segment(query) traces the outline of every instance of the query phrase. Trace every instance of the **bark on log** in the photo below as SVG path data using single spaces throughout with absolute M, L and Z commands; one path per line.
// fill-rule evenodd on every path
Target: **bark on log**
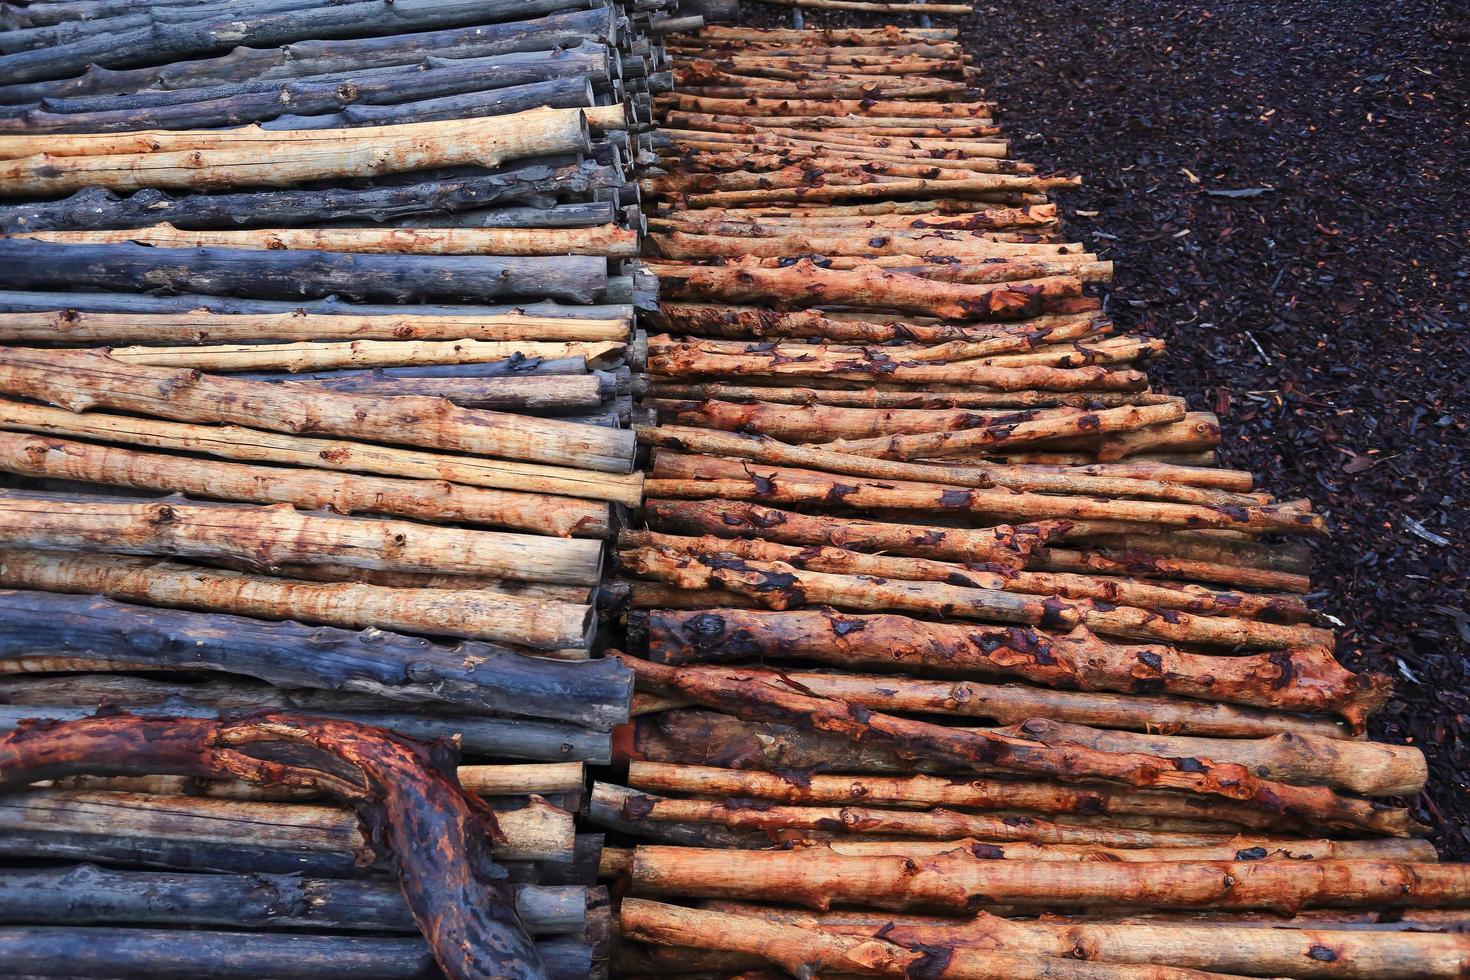
M 830 610 L 768 611 L 724 609 L 698 612 L 657 611 L 646 614 L 648 656 L 657 662 L 671 664 L 742 660 L 795 659 L 838 667 L 935 671 L 962 675 L 1005 676 L 1065 689 L 1178 695 L 1290 711 L 1339 713 L 1360 732 L 1368 716 L 1382 706 L 1393 688 L 1384 674 L 1355 674 L 1338 665 L 1328 648 L 1309 648 L 1238 657 L 1201 655 L 1162 645 L 1126 646 L 1101 641 L 1084 627 L 1062 635 L 1017 627 L 1004 628 L 925 622 L 894 615 L 843 615 Z
M 193 248 L 159 249 L 139 244 L 71 245 L 0 238 L 0 285 L 23 289 L 44 289 L 64 285 L 110 289 L 163 290 L 277 298 L 319 298 L 336 294 L 352 299 L 385 299 L 395 302 L 429 299 L 491 300 L 514 296 L 544 296 L 575 303 L 589 303 L 603 296 L 607 282 L 607 262 L 599 256 L 532 256 L 512 257 L 356 254 L 347 252 L 254 250 L 246 248 Z
M 538 494 L 526 494 L 464 486 L 442 481 L 407 480 L 281 467 L 202 461 L 189 457 L 137 452 L 122 448 L 0 431 L 0 471 L 37 478 L 71 480 L 223 500 L 290 505 L 345 514 L 372 513 L 417 519 L 437 523 L 468 523 L 559 536 L 602 538 L 608 534 L 611 520 L 608 505 Z M 4 418 L 0 426 L 12 424 Z
M 337 517 L 298 511 L 286 504 L 264 506 L 189 502 L 183 498 L 139 499 L 0 491 L 0 545 L 56 551 L 73 549 L 131 554 L 233 559 L 264 569 L 293 562 L 377 569 L 495 575 L 520 580 L 593 585 L 600 577 L 601 549 L 598 541 L 428 526 L 404 521 Z
M 606 661 L 567 662 L 522 656 L 491 644 L 469 641 L 448 648 L 421 639 L 375 629 L 360 633 L 341 629 L 262 621 L 238 616 L 146 608 L 100 598 L 0 589 L 0 607 L 10 628 L 0 640 L 0 657 L 7 659 L 45 651 L 95 656 L 123 650 L 130 661 L 162 666 L 245 674 L 279 686 L 371 693 L 408 708 L 404 702 L 458 704 L 466 710 L 522 718 L 558 720 L 605 730 L 626 720 L 633 682 L 628 672 Z
M 371 473 L 483 487 L 614 501 L 635 507 L 641 500 L 642 474 L 596 473 L 575 469 L 415 451 L 344 440 L 305 438 L 228 425 L 216 426 L 161 421 L 89 411 L 77 412 L 0 399 L 0 428 L 88 438 L 255 462 L 280 463 L 324 470 Z
M 118 716 L 57 725 L 32 725 L 0 738 L 3 782 L 12 787 L 36 780 L 86 773 L 120 774 L 157 772 L 208 777 L 228 776 L 259 782 L 313 782 L 354 808 L 373 839 L 383 842 L 396 863 L 403 893 L 441 968 L 455 978 L 542 973 L 540 958 L 521 927 L 504 874 L 489 857 L 484 838 L 498 834 L 492 814 L 463 793 L 443 768 L 444 746 L 433 757 L 426 748 L 382 731 L 339 722 L 301 719 L 286 715 L 268 715 L 230 723 L 183 720 L 154 721 Z M 422 845 L 432 839 L 432 854 Z
M 613 169 L 588 162 L 557 167 L 535 165 L 490 174 L 427 180 L 403 186 L 356 188 L 334 186 L 307 190 L 286 190 L 174 195 L 148 187 L 122 197 L 100 187 L 86 187 L 61 200 L 0 204 L 0 231 L 54 231 L 146 227 L 164 219 L 178 228 L 197 229 L 300 225 L 337 221 L 391 223 L 408 219 L 420 224 L 438 223 L 488 213 L 479 209 L 534 200 L 556 194 L 589 194 L 620 186 L 623 180 Z M 536 209 L 549 220 L 552 212 Z M 6 141 L 0 137 L 0 154 Z
M 1068 959 L 963 948 L 946 948 L 942 952 L 876 938 L 845 937 L 725 913 L 698 911 L 629 897 L 621 906 L 621 928 L 627 938 L 669 945 L 726 950 L 753 955 L 772 962 L 795 976 L 824 973 L 847 975 L 909 977 L 916 973 L 957 980 L 1148 980 L 1203 980 L 1224 975 L 1175 968 L 1076 962 Z
M 1268 812 L 1328 826 L 1402 834 L 1410 828 L 1406 812 L 1385 811 L 1364 801 L 1345 798 L 1324 787 L 1298 787 L 1259 778 L 1241 765 L 1187 757 L 1170 759 L 1139 754 L 1117 754 L 1070 746 L 1060 749 L 989 732 L 959 732 L 936 725 L 870 712 L 845 702 L 802 694 L 772 671 L 699 667 L 670 668 L 623 656 L 617 658 L 635 672 L 642 687 L 686 698 L 699 704 L 731 712 L 742 718 L 776 721 L 894 748 L 906 757 L 927 756 L 961 766 L 981 764 L 1019 773 L 1048 775 L 1066 782 L 1098 779 L 1141 789 L 1175 790 L 1248 803 Z
M 193 371 L 122 365 L 98 352 L 64 354 L 53 351 L 0 348 L 0 391 L 58 405 L 75 412 L 103 407 L 187 422 L 224 422 L 292 434 L 317 433 L 367 439 L 619 473 L 631 471 L 635 436 L 630 432 L 465 409 L 442 400 L 404 397 L 386 399 L 214 377 Z
M 1049 907 L 1100 905 L 1140 908 L 1183 909 L 1204 906 L 1221 909 L 1264 909 L 1290 913 L 1305 907 L 1462 907 L 1470 902 L 1470 866 L 1374 861 L 1250 861 L 1169 863 L 1057 862 L 993 862 L 960 849 L 929 858 L 847 857 L 819 851 L 743 852 L 738 856 L 742 874 L 730 875 L 730 856 L 725 852 L 650 846 L 635 849 L 633 872 L 634 888 L 657 894 L 762 900 L 770 898 L 823 910 L 834 904 L 856 903 L 881 908 L 966 914 L 986 903 Z
M 60 155 L 24 140 L 43 140 L 48 147 L 58 138 L 9 136 L 0 141 L 0 193 L 12 196 L 36 196 L 69 193 L 92 185 L 114 191 L 159 188 L 219 189 L 238 185 L 284 187 L 312 180 L 379 175 L 454 166 L 495 167 L 514 159 L 536 155 L 586 152 L 590 145 L 586 116 L 581 109 L 540 109 L 492 118 L 406 124 L 369 130 L 324 130 L 287 136 L 254 127 L 236 130 L 144 131 L 119 137 L 103 134 L 70 137 L 64 145 L 85 151 L 90 155 Z
M 126 602 L 322 624 L 353 629 L 380 628 L 411 633 L 511 643 L 538 651 L 589 647 L 596 621 L 589 606 L 476 590 L 389 588 L 358 583 L 320 584 L 219 570 L 143 558 L 0 550 L 0 587 L 87 595 L 96 594 Z

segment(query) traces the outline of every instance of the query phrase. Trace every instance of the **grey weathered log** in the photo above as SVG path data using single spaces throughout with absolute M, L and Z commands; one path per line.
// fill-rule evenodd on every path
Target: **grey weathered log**
M 196 925 L 243 929 L 299 928 L 414 933 L 418 930 L 397 887 L 390 882 L 366 879 L 316 879 L 287 875 L 218 875 L 110 869 L 88 864 L 51 868 L 0 868 L 0 922 L 8 924 L 62 922 L 72 925 Z M 525 928 L 533 935 L 577 934 L 585 928 L 590 888 L 576 886 L 517 885 L 516 907 Z
M 377 298 L 405 302 L 417 299 L 496 299 L 511 296 L 547 297 L 579 303 L 592 302 L 603 295 L 608 281 L 606 260 L 597 256 L 522 257 L 440 256 L 214 248 L 178 249 L 153 248 L 131 243 L 100 245 L 67 245 L 16 239 L 0 239 L 0 285 L 26 290 L 66 286 L 108 289 L 165 290 L 275 298 L 341 296 L 364 299 Z
M 141 227 L 165 221 L 184 229 L 272 226 L 284 227 L 336 222 L 412 224 L 451 220 L 457 215 L 496 214 L 501 212 L 482 210 L 498 204 L 522 202 L 540 195 L 583 194 L 623 183 L 616 171 L 590 162 L 560 166 L 520 166 L 489 174 L 420 181 L 399 186 L 274 190 L 235 193 L 174 195 L 152 188 L 121 196 L 101 188 L 87 188 L 60 200 L 0 205 L 0 231 L 84 230 Z M 465 226 L 480 226 L 468 218 Z
M 614 396 L 613 381 L 602 372 L 584 374 L 433 378 L 398 377 L 374 372 L 370 375 L 351 375 L 300 382 L 314 386 L 338 391 L 389 396 L 413 395 L 444 398 L 463 406 L 537 414 L 596 410 Z
M 145 977 L 157 980 L 207 980 L 274 978 L 339 978 L 343 980 L 416 980 L 441 976 L 426 942 L 421 938 L 337 936 L 304 933 L 262 934 L 235 932 L 39 926 L 0 927 L 0 957 L 13 977 L 121 978 Z M 537 943 L 549 980 L 582 980 L 589 975 L 592 951 L 575 940 L 561 939 Z
M 260 124 L 263 130 L 345 129 L 357 127 L 429 122 L 510 114 L 543 107 L 560 108 L 587 108 L 596 104 L 592 84 L 585 75 L 505 88 L 473 90 L 467 93 L 393 104 L 351 104 L 337 112 L 324 115 L 281 115 Z
M 0 638 L 0 660 L 43 651 L 90 657 L 124 656 L 134 662 L 245 674 L 280 686 L 368 692 L 398 701 L 452 703 L 493 714 L 553 720 L 606 729 L 627 720 L 633 681 L 627 670 L 610 660 L 568 662 L 528 657 L 488 643 L 466 642 L 447 648 L 420 638 L 378 630 L 356 631 L 226 615 L 148 608 L 99 598 L 17 590 L 0 590 L 0 618 L 7 626 Z
M 123 66 L 145 60 L 158 61 L 223 50 L 232 43 L 262 45 L 283 43 L 304 38 L 330 39 L 521 19 L 578 6 L 570 0 L 363 0 L 309 10 L 268 13 L 255 17 L 228 16 L 127 30 L 117 33 L 102 33 L 55 46 L 0 57 L 0 76 L 18 82 L 56 78 L 83 70 L 90 65 Z
M 44 98 L 204 87 L 239 81 L 283 79 L 373 67 L 411 64 L 424 57 L 471 58 L 573 46 L 584 40 L 612 41 L 617 35 L 616 11 L 611 6 L 553 14 L 533 19 L 442 30 L 342 40 L 303 40 L 268 48 L 237 47 L 228 54 L 217 57 L 124 70 L 109 69 L 93 62 L 80 77 L 0 86 L 0 104 L 36 103 Z

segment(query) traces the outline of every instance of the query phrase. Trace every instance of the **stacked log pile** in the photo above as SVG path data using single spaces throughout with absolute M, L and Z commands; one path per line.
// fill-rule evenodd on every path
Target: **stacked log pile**
M 1389 678 L 1352 672 L 1336 660 L 1330 621 L 1310 607 L 1307 538 L 1327 531 L 1307 501 L 1277 500 L 1216 460 L 1220 421 L 1150 387 L 1145 365 L 1161 344 L 1116 330 L 1093 291 L 1112 267 L 1064 234 L 1051 193 L 1077 181 L 1012 159 L 951 29 L 762 30 L 716 27 L 676 41 L 675 92 L 658 98 L 660 169 L 642 182 L 657 204 L 648 241 L 662 296 L 649 345 L 647 399 L 660 424 L 637 430 L 650 455 L 643 528 L 619 535 L 637 719 L 617 739 L 627 785 L 595 784 L 591 812 L 626 845 L 605 851 L 604 873 L 621 891 L 621 965 L 626 974 L 724 976 L 776 968 L 796 976 L 1183 978 L 1222 975 L 1385 978 L 1465 976 L 1470 868 L 1440 864 L 1402 800 L 1423 789 L 1426 765 L 1417 748 L 1366 741 L 1365 722 L 1390 694 Z
M 633 681 L 624 666 L 604 658 L 595 605 L 607 544 L 641 496 L 633 431 L 633 375 L 644 363 L 633 314 L 654 304 L 656 282 L 638 260 L 644 224 L 634 166 L 652 158 L 651 97 L 671 84 L 661 33 L 701 23 L 668 0 L 260 0 L 254 3 L 36 0 L 0 5 L 0 561 L 0 730 L 24 733 L 30 720 L 82 721 L 103 706 L 131 713 L 118 747 L 172 718 L 183 730 L 266 709 L 379 726 L 422 740 L 454 739 L 467 760 L 459 781 L 484 800 L 494 833 L 472 846 L 514 881 L 523 924 L 542 946 L 544 965 L 523 975 L 605 975 L 610 911 L 595 876 L 602 835 L 578 832 L 586 765 L 608 762 L 612 729 L 627 720 Z M 195 772 L 124 772 L 44 781 L 0 797 L 0 959 L 30 975 L 418 976 L 433 972 L 378 835 L 310 786 L 233 783 Z M 445 964 L 452 976 L 508 975 Z M 436 847 L 436 826 L 423 821 L 421 847 Z

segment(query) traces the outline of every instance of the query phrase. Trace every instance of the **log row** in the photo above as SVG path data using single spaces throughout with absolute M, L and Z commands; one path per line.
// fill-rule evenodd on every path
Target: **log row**
M 617 780 L 593 784 L 589 815 L 617 839 L 601 872 L 622 896 L 616 966 L 630 975 L 1167 978 L 1218 976 L 1459 977 L 1470 967 L 1470 943 L 1459 931 L 1470 896 L 1466 867 L 1439 863 L 1413 799 L 1428 779 L 1421 751 L 1364 737 L 1393 684 L 1338 661 L 1333 621 L 1310 603 L 1310 540 L 1329 530 L 1307 501 L 1274 498 L 1245 473 L 1218 466 L 1222 421 L 1150 386 L 1147 365 L 1163 344 L 1120 329 L 1095 295 L 1113 266 L 1067 237 L 1053 194 L 1077 181 L 1013 159 L 953 30 L 924 27 L 806 30 L 715 26 L 673 39 L 675 91 L 659 95 L 658 161 L 640 183 L 653 208 L 646 245 L 660 282 L 641 406 L 658 420 L 635 430 L 648 451 L 641 524 L 619 529 L 616 558 L 635 719 L 616 734 Z M 1401 916 L 1413 931 L 1379 931 Z

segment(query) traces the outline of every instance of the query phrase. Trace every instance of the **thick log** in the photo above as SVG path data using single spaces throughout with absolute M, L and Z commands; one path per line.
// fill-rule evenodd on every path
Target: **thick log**
M 725 609 L 695 612 L 657 611 L 646 614 L 648 656 L 659 663 L 711 662 L 729 659 L 796 659 L 838 667 L 938 671 L 949 674 L 1012 677 L 1059 688 L 1132 694 L 1161 693 L 1292 711 L 1340 713 L 1358 729 L 1387 700 L 1392 685 L 1384 675 L 1351 673 L 1334 661 L 1329 648 L 1309 648 L 1238 657 L 1201 655 L 1162 645 L 1126 646 L 1101 641 L 1084 627 L 1063 635 L 1018 627 L 997 628 L 965 624 L 925 622 L 894 615 L 847 615 L 828 610 L 775 611 Z
M 375 569 L 495 575 L 520 580 L 591 585 L 599 580 L 602 550 L 598 541 L 429 526 L 405 521 L 340 517 L 298 511 L 286 504 L 266 506 L 189 502 L 181 498 L 139 499 L 0 491 L 0 545 L 56 551 L 74 549 L 130 554 L 232 559 L 263 568 L 294 562 Z
M 611 169 L 588 162 L 558 167 L 536 165 L 489 174 L 428 180 L 402 186 L 355 188 L 335 186 L 309 190 L 248 191 L 233 193 L 171 195 L 155 189 L 142 189 L 123 197 L 98 187 L 86 187 L 61 200 L 0 205 L 0 231 L 54 231 L 146 227 L 165 219 L 175 227 L 196 229 L 299 225 L 336 221 L 432 224 L 494 213 L 482 209 L 563 193 L 570 195 L 593 193 L 620 185 L 622 178 Z M 534 210 L 549 221 L 552 211 Z
M 1462 975 L 1470 949 L 1470 937 L 1397 933 L 1365 934 L 1342 929 L 1329 920 L 1316 925 L 1309 913 L 1299 916 L 1303 924 L 1274 929 L 1242 924 L 1138 921 L 1122 923 L 1096 923 L 1075 919 L 1026 920 L 1004 919 L 981 910 L 973 918 L 900 921 L 870 925 L 832 921 L 813 913 L 719 903 L 723 912 L 751 914 L 772 921 L 852 937 L 881 935 L 889 941 L 935 948 L 964 947 L 1070 957 L 1085 949 L 1087 961 L 1153 964 L 1228 971 L 1232 973 L 1364 980 L 1456 977 Z
M 49 789 L 8 793 L 0 798 L 0 829 L 22 836 L 31 833 L 106 833 L 118 838 L 138 837 L 197 844 L 240 845 L 281 851 L 367 854 L 372 846 L 351 814 L 337 807 L 315 804 L 249 801 L 103 791 Z M 570 863 L 574 833 L 572 815 L 533 796 L 485 806 L 493 813 L 499 833 L 490 841 L 493 856 L 505 860 Z
M 411 123 L 371 130 L 320 130 L 312 136 L 284 136 L 254 127 L 236 130 L 144 131 L 119 138 L 105 134 L 70 137 L 69 146 L 92 151 L 89 155 L 59 155 L 15 141 L 45 139 L 47 146 L 58 138 L 10 136 L 0 141 L 0 192 L 14 197 L 67 193 L 91 186 L 130 191 L 151 187 L 205 189 L 251 186 L 288 187 L 305 181 L 387 174 L 464 165 L 495 167 L 510 160 L 541 154 L 582 153 L 590 148 L 586 116 L 580 109 L 539 109 L 504 116 L 446 122 Z
M 52 868 L 8 868 L 0 871 L 0 921 L 7 924 L 65 922 L 72 926 L 99 925 L 211 926 L 238 929 L 339 929 L 357 931 L 418 932 L 398 887 L 385 881 L 313 878 L 285 875 L 223 875 L 110 869 L 88 864 Z M 515 907 L 527 932 L 533 935 L 576 934 L 584 929 L 591 888 L 573 886 L 515 885 Z
M 498 836 L 492 813 L 464 794 L 424 747 L 379 730 L 334 721 L 306 720 L 287 715 L 265 715 L 229 723 L 176 719 L 156 722 L 121 715 L 58 725 L 31 725 L 0 738 L 0 780 L 11 788 L 39 779 L 84 774 L 167 774 L 242 778 L 257 782 L 293 781 L 318 785 L 355 809 L 373 839 L 382 843 L 395 860 L 403 893 L 441 968 L 452 977 L 539 974 L 541 960 L 520 925 L 503 871 L 490 860 L 484 838 Z M 273 750 L 292 762 L 271 762 Z
M 910 525 L 825 516 L 816 517 L 741 501 L 648 499 L 643 510 L 648 523 L 662 531 L 750 538 L 790 544 L 823 546 L 828 545 L 864 551 L 942 558 L 1005 568 L 1022 568 L 1030 554 L 1047 541 L 1052 529 L 1044 524 L 1001 525 L 989 528 L 950 528 L 914 524 Z
M 538 651 L 589 647 L 595 622 L 592 607 L 478 590 L 390 588 L 356 583 L 318 584 L 139 558 L 0 550 L 0 587 L 105 596 L 122 601 L 167 607 L 222 612 L 265 619 L 283 619 L 357 629 L 382 628 L 403 632 L 512 643 Z
M 435 706 L 435 714 L 405 713 L 397 709 L 418 707 L 385 700 L 352 702 L 358 710 L 342 710 L 340 697 L 302 689 L 283 691 L 274 687 L 214 682 L 204 691 L 185 692 L 154 706 L 118 697 L 108 703 L 124 703 L 142 717 L 180 717 L 226 720 L 273 705 L 277 710 L 308 711 L 315 716 L 384 728 L 424 742 L 442 738 L 457 740 L 464 752 L 499 758 L 560 762 L 574 759 L 605 766 L 611 760 L 608 733 L 568 723 L 538 721 L 525 718 L 449 715 L 438 709 L 453 707 L 444 702 Z M 230 856 L 213 855 L 206 866 L 193 860 L 194 851 L 186 848 L 139 850 L 135 840 L 130 849 L 115 851 L 117 861 L 183 869 L 308 871 L 288 863 L 281 867 L 249 864 L 248 856 L 237 862 Z M 0 731 L 14 730 L 39 717 L 59 721 L 85 720 L 99 709 L 96 698 L 88 703 L 13 707 L 0 705 Z M 47 671 L 76 670 L 160 669 L 158 665 L 135 665 L 93 660 L 81 662 L 57 657 L 33 657 L 0 662 L 0 669 L 17 664 Z M 41 842 L 53 856 L 81 860 L 112 860 L 93 846 L 107 837 L 86 836 L 74 850 L 63 847 L 57 835 L 49 835 Z M 352 874 L 351 863 L 329 854 L 317 867 L 319 873 L 338 876 Z
M 1256 847 L 1293 859 L 1320 859 L 1366 856 L 1379 842 L 1370 842 L 1359 852 L 1353 842 L 1293 841 L 1071 825 L 1035 818 L 966 813 L 942 808 L 904 810 L 862 806 L 794 806 L 734 799 L 715 800 L 670 798 L 595 782 L 592 805 L 616 809 L 629 818 L 656 823 L 714 824 L 736 831 L 757 831 L 772 835 L 815 831 L 840 840 L 849 835 L 865 840 L 868 836 L 914 838 L 938 841 L 938 848 L 963 847 L 960 839 L 977 838 L 987 842 L 1030 842 L 1046 848 L 999 848 L 987 857 L 1002 860 L 1076 860 L 1093 853 L 1106 859 L 1132 861 L 1167 860 L 1185 856 L 1160 851 L 1195 851 L 1194 860 L 1234 860 L 1238 852 Z M 1407 860 L 1434 859 L 1433 847 L 1421 844 L 1385 856 Z M 1129 849 L 1140 849 L 1142 854 L 1128 855 Z M 902 841 L 894 848 L 904 850 Z
M 588 77 L 578 76 L 506 88 L 498 88 L 388 105 L 352 104 L 338 112 L 325 115 L 281 115 L 260 123 L 262 130 L 273 131 L 339 130 L 510 115 L 547 107 L 586 110 L 590 120 L 599 106 L 594 86 Z M 599 132 L 607 130 L 606 125 L 595 125 L 592 130 Z M 618 105 L 615 110 L 621 114 L 624 108 Z
M 21 289 L 48 288 L 63 285 L 116 289 L 160 289 L 217 294 L 285 298 L 339 295 L 352 299 L 386 299 L 398 302 L 427 299 L 493 300 L 510 296 L 545 296 L 578 304 L 600 299 L 607 285 L 606 261 L 599 256 L 532 256 L 510 257 L 358 254 L 341 252 L 207 248 L 158 249 L 139 244 L 70 245 L 0 238 L 0 284 Z
M 608 80 L 608 49 L 585 44 L 573 49 L 459 61 L 432 59 L 425 64 L 272 83 L 268 87 L 250 84 L 88 99 L 51 99 L 0 121 L 0 133 L 96 133 L 162 129 L 188 129 L 233 126 L 268 121 L 291 113 L 312 117 L 355 107 L 380 107 L 472 92 L 491 99 L 506 112 L 559 104 L 568 93 L 586 98 L 590 80 Z
M 245 674 L 279 686 L 370 693 L 397 703 L 454 703 L 468 710 L 515 717 L 561 721 L 603 729 L 626 721 L 633 683 L 627 671 L 607 661 L 568 662 L 529 657 L 486 643 L 471 641 L 444 648 L 418 638 L 376 629 L 358 633 L 349 630 L 128 605 L 101 598 L 3 589 L 0 600 L 9 629 L 0 639 L 0 656 L 6 659 L 42 652 L 89 656 L 125 649 L 128 660 L 153 665 Z
M 448 340 L 440 341 L 361 340 L 336 342 L 254 343 L 202 346 L 128 346 L 108 349 L 108 356 L 120 363 L 224 373 L 267 372 L 306 372 L 403 366 L 436 366 L 544 359 L 580 358 L 595 368 L 607 367 L 622 359 L 627 345 L 619 341 L 577 342 Z M 82 353 L 85 349 L 63 349 L 63 353 Z
M 216 457 L 266 463 L 280 463 L 325 470 L 371 473 L 475 486 L 617 502 L 636 507 L 641 499 L 642 476 L 590 472 L 577 469 L 406 450 L 358 442 L 290 436 L 231 425 L 215 426 L 172 422 L 93 412 L 77 412 L 0 399 L 0 428 L 79 437 L 157 448 L 201 453 Z M 331 384 L 322 387 L 330 394 Z
M 611 375 L 597 372 L 584 375 L 509 376 L 480 378 L 403 378 L 380 374 L 298 382 L 330 390 L 391 397 L 412 396 L 444 398 L 457 405 L 526 414 L 547 414 L 561 417 L 565 413 L 600 409 L 614 395 L 617 386 Z
M 474 317 L 437 317 L 408 314 L 392 316 L 299 313 L 281 314 L 218 314 L 203 310 L 180 313 L 145 314 L 90 312 L 62 309 L 44 312 L 7 314 L 0 323 L 0 342 L 68 346 L 94 346 L 100 344 L 216 344 L 247 341 L 408 340 L 541 341 L 593 342 L 626 340 L 631 329 L 630 318 L 575 318 L 535 316 L 520 312 Z
M 991 732 L 959 731 L 924 722 L 906 720 L 856 707 L 846 702 L 799 693 L 775 672 L 748 668 L 666 667 L 624 656 L 617 658 L 635 671 L 641 688 L 674 695 L 748 719 L 776 721 L 889 747 L 908 757 L 927 756 L 961 766 L 981 764 L 1020 774 L 1046 775 L 1066 782 L 1101 780 L 1141 789 L 1175 790 L 1248 803 L 1267 812 L 1327 826 L 1402 833 L 1408 831 L 1407 813 L 1383 810 L 1364 801 L 1345 798 L 1324 787 L 1300 787 L 1259 778 L 1242 765 L 1186 757 L 1168 758 L 1138 754 L 1116 754 L 1070 745 L 1062 749 Z
M 790 804 L 856 805 L 910 809 L 937 807 L 984 811 L 1015 810 L 1064 815 L 1127 816 L 1203 818 L 1257 830 L 1281 825 L 1259 811 L 1226 801 L 1203 801 L 1177 794 L 1122 790 L 1106 785 L 1062 785 L 1058 783 L 934 776 L 831 775 L 793 771 L 774 772 L 746 771 L 705 766 L 668 764 L 634 759 L 628 766 L 627 784 L 636 789 L 689 794 L 703 797 L 774 800 Z
M 75 412 L 104 407 L 187 422 L 225 422 L 292 434 L 317 433 L 389 442 L 620 473 L 631 470 L 635 437 L 629 432 L 461 408 L 443 400 L 410 397 L 380 398 L 215 377 L 192 371 L 120 364 L 98 352 L 73 353 L 3 347 L 0 351 L 0 391 L 58 405 Z
M 602 538 L 610 531 L 609 506 L 540 494 L 527 494 L 463 486 L 442 481 L 406 480 L 291 468 L 204 461 L 189 457 L 137 452 L 123 448 L 0 431 L 0 471 L 44 479 L 63 479 L 214 499 L 269 504 L 283 503 L 306 509 L 329 510 L 342 514 L 371 513 L 442 523 L 467 523 L 561 536 Z
M 232 83 L 282 79 L 387 66 L 411 65 L 425 57 L 471 58 L 572 47 L 586 40 L 611 41 L 617 27 L 609 7 L 582 11 L 571 11 L 506 23 L 352 39 L 291 41 L 274 48 L 235 47 L 228 55 L 119 71 L 92 62 L 79 77 L 0 86 L 0 104 L 23 104 L 53 97 L 120 94 L 153 90 L 177 90 Z
M 922 481 L 977 488 L 1003 486 L 1012 490 L 1106 497 L 1143 498 L 1204 505 L 1255 506 L 1269 501 L 1256 496 L 1178 485 L 1167 479 L 1148 479 L 1143 471 L 1123 471 L 1115 475 L 1104 466 L 1086 472 L 988 463 L 970 466 L 948 463 L 916 463 L 850 455 L 821 447 L 793 446 L 769 436 L 717 431 L 668 424 L 657 426 L 634 426 L 640 442 L 680 452 L 717 455 L 826 472 L 893 480 Z M 657 399 L 644 399 L 643 405 L 658 404 Z M 811 409 L 797 409 L 799 415 Z
M 731 874 L 729 854 L 687 848 L 641 847 L 634 852 L 633 887 L 655 894 L 762 900 L 770 898 L 823 910 L 834 904 L 856 903 L 881 908 L 967 914 L 982 902 L 1046 907 L 1100 905 L 1140 908 L 1268 909 L 1290 913 L 1300 908 L 1462 907 L 1470 902 L 1470 866 L 1376 861 L 1255 861 L 1167 863 L 1093 862 L 993 862 L 961 849 L 926 858 L 869 856 L 849 857 L 816 850 L 739 853 L 740 874 Z
M 1081 282 L 1072 276 L 1056 276 L 1023 283 L 972 286 L 950 285 L 938 290 L 928 279 L 880 270 L 828 271 L 804 259 L 784 269 L 768 269 L 748 264 L 717 267 L 689 267 L 680 274 L 661 276 L 661 292 L 672 299 L 707 299 L 801 306 L 823 303 L 892 310 L 962 320 L 1014 320 L 1043 314 L 1049 301 L 1081 295 Z
M 628 898 L 622 903 L 620 925 L 627 938 L 668 945 L 722 950 L 761 957 L 794 975 L 823 973 L 865 976 L 912 977 L 916 970 L 928 976 L 969 980 L 1020 980 L 1024 978 L 1055 980 L 1203 980 L 1224 975 L 1165 967 L 1086 963 L 1060 958 L 965 948 L 947 948 L 937 957 L 934 950 L 873 937 L 845 937 L 752 918 Z
M 16 82 L 60 77 L 86 69 L 89 65 L 122 66 L 142 60 L 158 61 L 221 50 L 232 43 L 264 45 L 293 41 L 304 37 L 327 38 L 396 33 L 405 30 L 459 26 L 528 17 L 565 9 L 566 0 L 447 0 L 426 4 L 384 3 L 372 0 L 265 13 L 241 21 L 238 15 L 223 11 L 211 17 L 177 23 L 152 24 L 114 32 L 103 31 L 45 49 L 15 53 L 0 58 L 0 73 Z
M 359 253 L 387 253 L 403 255 L 489 255 L 514 256 L 593 255 L 608 257 L 635 257 L 638 252 L 637 233 L 611 224 L 587 229 L 407 228 L 382 229 L 362 228 L 326 228 L 189 231 L 166 223 L 142 228 L 107 231 L 48 231 L 15 233 L 12 237 L 64 244 L 110 244 L 132 242 L 153 246 L 175 248 L 216 247 L 235 249 L 288 249 Z
M 899 479 L 874 480 L 861 477 L 844 478 L 813 469 L 784 466 L 761 466 L 709 456 L 684 456 L 660 452 L 646 492 L 649 497 L 744 500 L 775 504 L 809 504 L 881 510 L 908 510 L 955 514 L 987 514 L 1006 520 L 1126 521 L 1185 529 L 1218 529 L 1259 533 L 1325 533 L 1325 519 L 1292 505 L 1192 504 L 1018 492 L 1003 488 L 966 487 Z

